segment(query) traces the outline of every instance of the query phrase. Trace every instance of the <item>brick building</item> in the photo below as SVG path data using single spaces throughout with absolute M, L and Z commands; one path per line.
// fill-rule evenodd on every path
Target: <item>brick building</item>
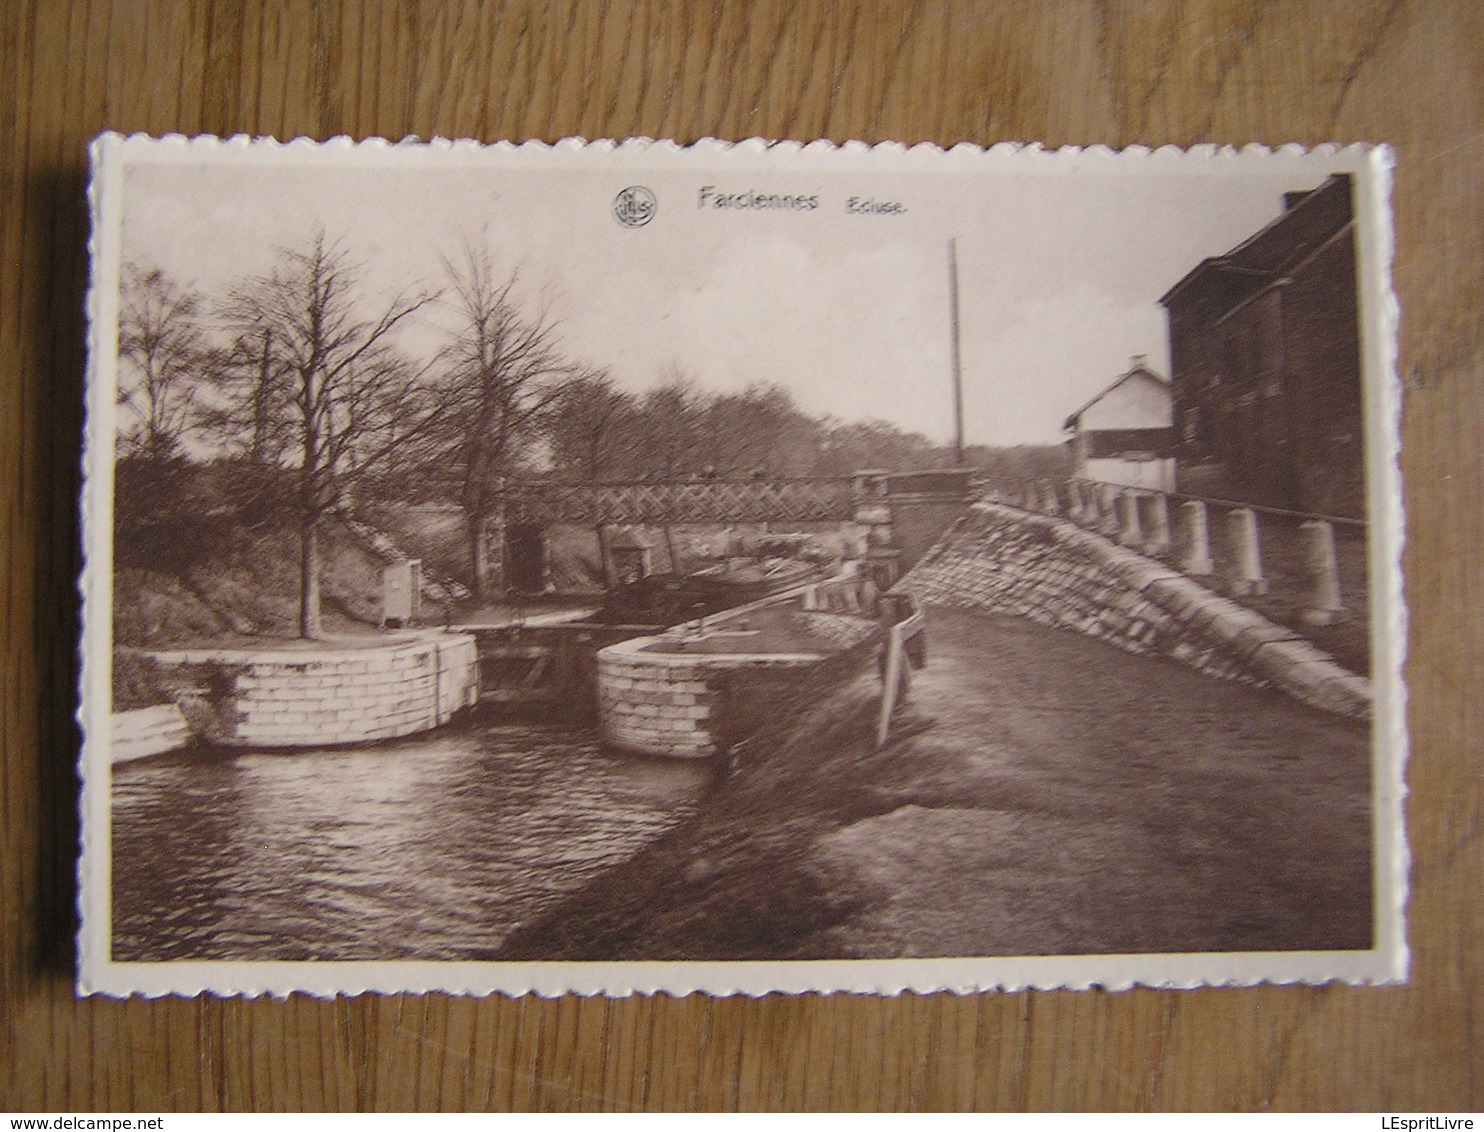
M 1285 193 L 1283 214 L 1226 254 L 1202 261 L 1159 299 L 1168 312 L 1176 436 L 1177 481 L 1182 490 L 1298 510 L 1357 517 L 1364 515 L 1363 440 L 1352 187 L 1349 175 L 1334 175 L 1313 190 Z

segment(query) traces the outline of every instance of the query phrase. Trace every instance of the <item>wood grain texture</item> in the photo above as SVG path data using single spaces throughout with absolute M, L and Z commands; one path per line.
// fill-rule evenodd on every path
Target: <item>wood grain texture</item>
M 1470 0 L 1287 2 L 807 3 L 243 4 L 238 0 L 14 0 L 0 7 L 0 351 L 0 616 L 5 654 L 0 697 L 0 1106 L 27 1110 L 607 1108 L 1268 1108 L 1477 1109 L 1484 1106 L 1484 929 L 1481 758 L 1484 754 L 1484 537 L 1484 340 L 1484 8 Z M 1389 141 L 1398 148 L 1396 285 L 1401 296 L 1411 700 L 1412 983 L 1403 989 L 1277 988 L 866 998 L 464 1000 L 408 996 L 329 1001 L 78 1000 L 73 997 L 76 507 L 86 254 L 85 143 L 100 131 L 558 139 L 563 136 L 772 137 L 957 142 L 1131 143 Z

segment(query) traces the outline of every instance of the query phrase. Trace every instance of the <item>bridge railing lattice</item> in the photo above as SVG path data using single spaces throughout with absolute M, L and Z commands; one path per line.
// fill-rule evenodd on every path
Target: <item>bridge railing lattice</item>
M 567 522 L 591 525 L 614 523 L 654 524 L 839 521 L 852 519 L 854 508 L 851 480 L 843 478 L 820 479 L 670 481 L 579 484 L 529 483 L 507 488 L 503 494 L 507 521 L 540 523 Z

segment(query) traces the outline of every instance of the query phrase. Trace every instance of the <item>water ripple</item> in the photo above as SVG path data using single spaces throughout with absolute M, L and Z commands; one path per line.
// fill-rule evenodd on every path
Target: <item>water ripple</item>
M 487 955 L 510 930 L 549 909 L 560 896 L 630 856 L 690 812 L 710 773 L 698 763 L 630 759 L 600 749 L 591 731 L 554 725 L 470 725 L 370 748 L 208 756 L 184 754 L 115 768 L 113 790 L 113 957 L 118 960 L 225 959 L 444 960 Z

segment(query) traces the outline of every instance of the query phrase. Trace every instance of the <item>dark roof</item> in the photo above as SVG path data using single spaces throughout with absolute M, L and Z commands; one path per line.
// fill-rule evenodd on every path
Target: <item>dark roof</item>
M 1204 259 L 1170 288 L 1158 301 L 1167 308 L 1191 287 L 1230 292 L 1223 297 L 1233 304 L 1279 277 L 1352 221 L 1352 180 L 1349 174 L 1333 174 L 1312 191 L 1284 193 L 1286 211 L 1224 255 Z
M 1170 382 L 1165 378 L 1151 369 L 1143 361 L 1137 361 L 1128 371 L 1121 375 L 1108 386 L 1072 414 L 1067 417 L 1063 425 L 1064 432 L 1076 430 L 1078 418 L 1090 408 L 1130 380 L 1137 378 L 1151 379 L 1163 387 L 1170 387 Z

